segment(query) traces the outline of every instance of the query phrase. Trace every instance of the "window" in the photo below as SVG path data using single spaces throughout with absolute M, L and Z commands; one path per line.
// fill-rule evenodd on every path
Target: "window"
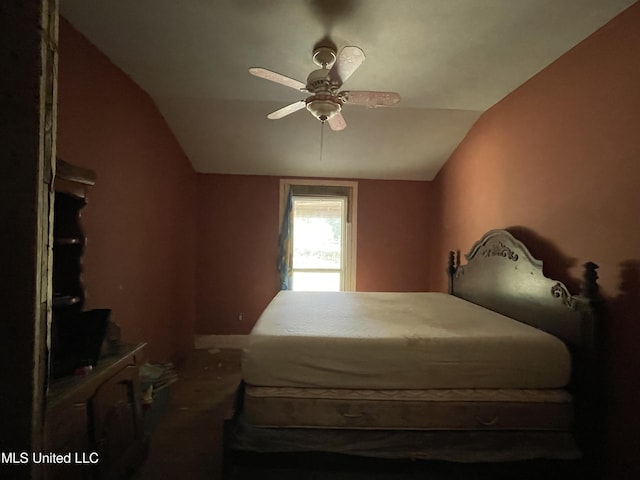
M 289 246 L 285 251 L 289 252 L 288 265 L 288 288 L 293 290 L 316 291 L 355 290 L 355 266 L 357 183 L 343 181 L 281 180 L 281 218 L 285 211 L 285 206 L 291 194 L 291 213 L 287 218 Z
M 292 233 L 293 239 L 292 272 L 292 290 L 319 291 L 337 291 L 344 290 L 344 246 L 346 218 L 346 197 L 293 196 L 292 209 Z

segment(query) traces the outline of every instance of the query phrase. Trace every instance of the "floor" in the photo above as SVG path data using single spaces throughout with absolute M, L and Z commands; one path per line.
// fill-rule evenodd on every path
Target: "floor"
M 194 350 L 182 364 L 177 365 L 179 380 L 170 386 L 168 407 L 153 431 L 149 454 L 145 463 L 132 480 L 165 480 L 180 479 L 199 480 L 203 479 L 214 480 L 220 479 L 222 422 L 231 405 L 234 393 L 240 380 L 240 350 L 216 350 Z

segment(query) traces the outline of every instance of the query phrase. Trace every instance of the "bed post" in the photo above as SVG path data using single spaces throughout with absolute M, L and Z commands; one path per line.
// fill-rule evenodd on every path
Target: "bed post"
M 448 264 L 447 272 L 448 276 L 448 292 L 451 296 L 453 293 L 453 280 L 457 269 L 455 255 L 455 251 L 449 251 Z
M 602 314 L 604 302 L 599 292 L 599 286 L 597 282 L 598 278 L 597 270 L 599 266 L 592 262 L 588 262 L 583 265 L 584 269 L 583 280 L 581 287 L 581 294 L 589 300 L 595 309 L 597 314 Z
M 599 292 L 598 277 L 598 265 L 592 262 L 588 262 L 583 265 L 584 269 L 580 295 L 588 302 L 590 315 L 589 323 L 585 324 L 589 331 L 583 331 L 585 343 L 579 357 L 580 365 L 577 375 L 577 407 L 578 439 L 585 454 L 586 463 L 595 474 L 597 479 L 603 474 L 602 451 L 604 445 L 606 408 L 605 395 L 606 387 L 604 362 L 605 358 L 605 339 L 603 334 L 606 311 L 604 301 Z

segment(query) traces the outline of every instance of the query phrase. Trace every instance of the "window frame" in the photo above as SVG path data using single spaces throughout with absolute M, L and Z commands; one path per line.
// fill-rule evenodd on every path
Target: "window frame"
M 312 179 L 286 178 L 281 178 L 280 183 L 279 212 L 279 220 L 278 231 L 280 231 L 283 216 L 285 209 L 287 196 L 291 186 L 298 185 L 304 186 L 329 187 L 342 187 L 350 189 L 350 195 L 346 202 L 346 209 L 345 228 L 343 241 L 345 246 L 343 258 L 343 272 L 342 285 L 343 291 L 356 291 L 356 285 L 357 237 L 357 213 L 358 181 L 340 180 Z M 334 194 L 328 194 L 328 196 L 337 196 Z

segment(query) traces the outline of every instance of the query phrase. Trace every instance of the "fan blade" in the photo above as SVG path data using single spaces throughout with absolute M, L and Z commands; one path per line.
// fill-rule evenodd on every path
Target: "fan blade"
M 400 95 L 395 92 L 358 91 L 344 91 L 340 93 L 345 103 L 350 104 L 367 106 L 367 107 L 371 108 L 394 105 L 400 101 Z
M 332 130 L 337 131 L 343 130 L 346 126 L 346 122 L 341 112 L 338 112 L 327 120 Z
M 275 119 L 279 119 L 290 114 L 295 112 L 305 107 L 307 105 L 303 99 L 299 101 L 295 102 L 286 106 L 267 115 L 267 118 L 274 120 Z
M 302 91 L 306 90 L 306 84 L 299 81 L 291 78 L 272 71 L 261 68 L 250 68 L 249 71 L 254 76 L 268 80 L 293 88 L 297 90 Z
M 346 46 L 341 51 L 335 63 L 329 73 L 329 78 L 332 84 L 339 86 L 347 80 L 365 60 L 364 52 L 360 48 L 353 46 Z

